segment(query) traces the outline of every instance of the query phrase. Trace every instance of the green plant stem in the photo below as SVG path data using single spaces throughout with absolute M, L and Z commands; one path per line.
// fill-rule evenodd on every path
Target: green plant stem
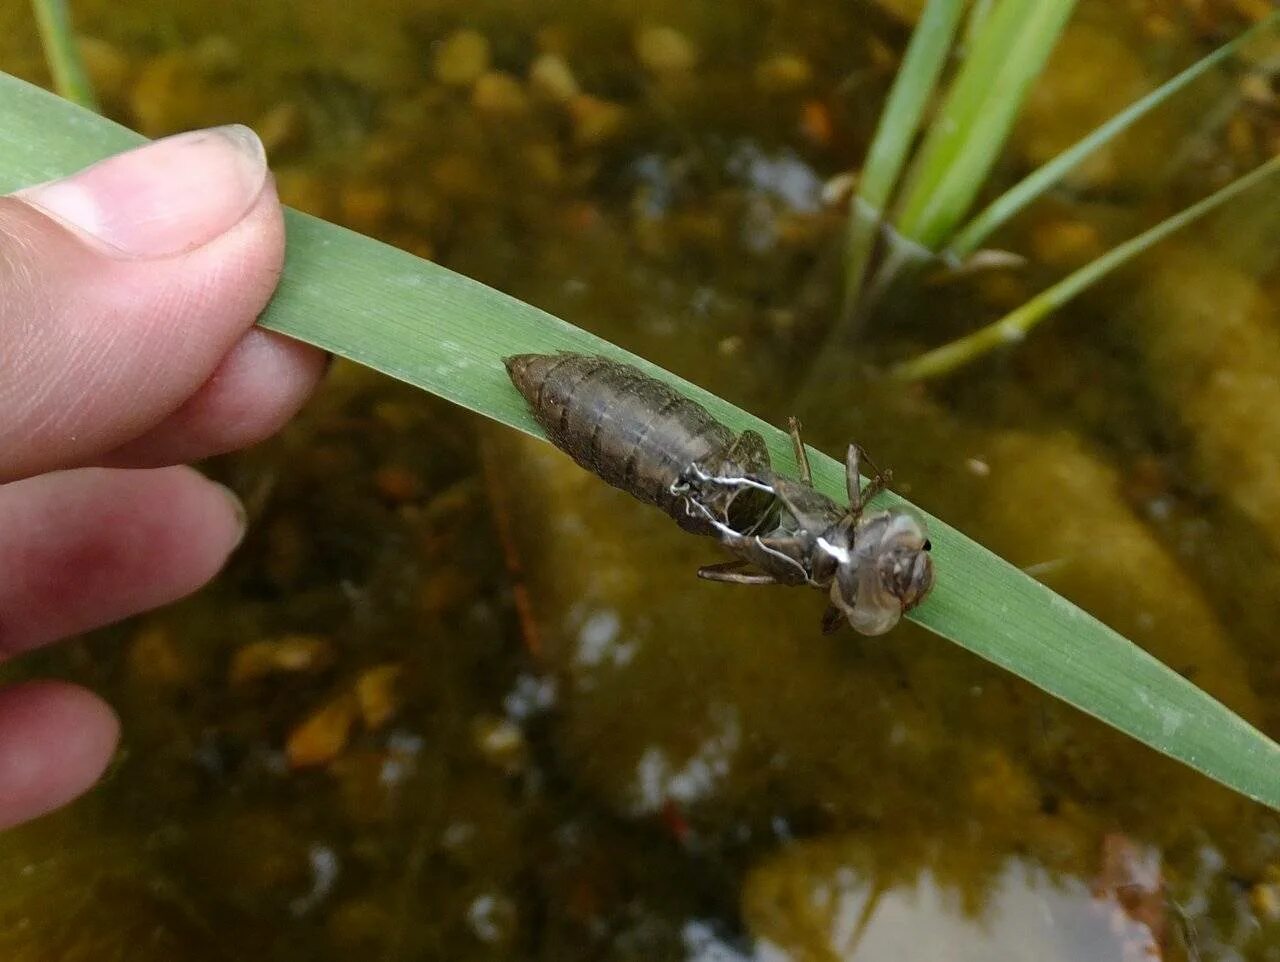
M 1233 40 L 1221 46 L 1111 118 L 1088 135 L 1029 175 L 994 201 L 957 233 L 948 245 L 948 254 L 960 261 L 975 252 L 993 233 L 1060 181 L 1091 154 L 1130 127 L 1141 117 L 1233 54 L 1243 45 L 1280 22 L 1280 11 L 1270 15 Z
M 66 0 L 32 0 L 32 5 L 46 60 L 52 76 L 55 90 L 63 97 L 89 110 L 98 111 L 99 106 L 77 45 L 76 37 L 72 27 Z
M 946 61 L 966 0 L 930 0 L 915 28 L 877 126 L 850 210 L 846 243 L 846 260 L 842 314 L 847 317 L 855 311 L 864 277 L 874 248 L 879 227 L 913 139 L 919 129 L 922 116 Z
M 992 10 L 995 0 L 971 0 L 969 16 L 966 21 L 961 43 L 961 53 L 968 51 L 980 34 L 983 27 Z
M 899 233 L 936 252 L 948 240 L 985 181 L 1006 140 L 1015 117 L 1033 81 L 1038 77 L 1074 7 L 1075 0 L 1002 0 L 986 18 L 918 154 L 893 221 Z
M 1203 216 L 1280 169 L 1280 155 L 1188 208 L 1172 216 L 1079 269 L 1004 317 L 972 333 L 901 364 L 892 371 L 893 376 L 902 380 L 913 381 L 946 375 L 996 349 L 1022 341 L 1034 327 L 1067 302 L 1117 268 L 1125 264 L 1174 232 Z
M 508 381 L 501 358 L 517 352 L 569 350 L 604 354 L 636 365 L 698 401 L 734 431 L 751 428 L 761 432 L 780 471 L 796 471 L 788 435 L 722 399 L 555 317 L 438 265 L 307 215 L 287 210 L 288 254 L 279 288 L 260 322 L 263 326 L 349 358 L 530 434 L 541 435 L 523 400 Z M 939 581 L 927 602 L 911 613 L 911 619 L 1139 740 L 1254 799 L 1280 810 L 1280 746 L 1187 680 L 1090 615 L 942 521 L 919 511 L 930 530 Z M 67 174 L 87 164 L 143 142 L 139 136 L 37 88 L 0 73 L 0 193 Z M 815 487 L 834 498 L 844 498 L 844 464 L 816 451 L 810 454 Z M 906 503 L 888 492 L 881 502 L 889 507 Z

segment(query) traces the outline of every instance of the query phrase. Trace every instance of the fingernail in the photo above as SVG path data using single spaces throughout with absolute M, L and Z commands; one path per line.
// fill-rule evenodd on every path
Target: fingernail
M 239 533 L 231 549 L 234 550 L 242 543 L 247 533 L 249 520 L 246 508 L 238 495 L 230 488 L 217 482 L 210 482 L 222 491 L 231 504 L 239 526 Z
M 246 126 L 233 125 L 175 135 L 104 160 L 69 177 L 24 190 L 16 196 L 122 256 L 133 258 L 156 258 L 189 251 L 211 242 L 241 221 L 261 194 L 267 175 L 265 152 L 257 135 Z

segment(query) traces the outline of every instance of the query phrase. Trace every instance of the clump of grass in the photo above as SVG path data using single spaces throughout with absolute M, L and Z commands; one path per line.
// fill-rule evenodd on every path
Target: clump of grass
M 894 186 L 878 163 L 885 154 L 896 161 L 891 174 L 896 178 L 906 153 L 905 144 L 918 127 L 924 102 L 898 95 L 899 89 L 931 90 L 950 51 L 941 42 L 937 23 L 952 23 L 953 0 L 929 0 L 884 111 L 867 160 L 870 188 L 859 191 L 849 218 L 842 313 L 829 334 L 825 356 L 851 339 L 857 320 L 873 308 L 877 294 L 888 287 L 906 267 L 937 257 L 956 267 L 972 257 L 993 234 L 1060 182 L 1090 155 L 1260 34 L 1280 24 L 1280 12 L 1273 13 L 1126 108 L 998 197 L 967 223 L 962 223 L 1005 142 L 1025 94 L 1042 69 L 1073 8 L 1075 0 L 998 0 L 973 6 L 966 38 L 969 51 L 940 107 L 894 204 L 889 203 Z M 910 380 L 943 375 L 997 348 L 1017 343 L 1056 309 L 1168 235 L 1204 215 L 1276 171 L 1272 161 L 1084 266 L 995 323 L 896 367 L 894 374 Z M 865 281 L 881 223 L 898 238 L 889 244 L 871 284 Z M 911 54 L 922 34 L 930 37 L 928 62 L 914 63 Z
M 942 376 L 998 348 L 1019 343 L 1054 311 L 1105 276 L 1183 227 L 1204 216 L 1239 194 L 1280 170 L 1280 155 L 1215 192 L 1197 203 L 1127 241 L 1069 275 L 1002 318 L 974 332 L 896 366 L 891 372 L 895 378 L 912 381 Z
M 845 260 L 845 282 L 841 316 L 827 339 L 830 345 L 848 341 L 859 314 L 865 312 L 865 279 L 882 223 L 910 244 L 894 244 L 869 289 L 882 290 L 905 263 L 923 258 L 953 231 L 955 224 L 968 209 L 1002 149 L 1023 96 L 1042 69 L 1075 4 L 1075 0 L 1007 0 L 973 4 L 965 31 L 966 56 L 921 144 L 902 187 L 898 187 L 904 164 L 940 75 L 952 55 L 957 25 L 965 4 L 960 0 L 930 0 L 922 13 L 874 135 L 851 210 Z

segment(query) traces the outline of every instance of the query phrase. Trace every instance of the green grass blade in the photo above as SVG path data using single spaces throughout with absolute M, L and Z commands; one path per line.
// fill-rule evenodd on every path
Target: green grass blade
M 894 375 L 905 380 L 920 380 L 944 375 L 1000 347 L 1018 343 L 1039 323 L 1071 299 L 1115 269 L 1125 264 L 1174 232 L 1198 219 L 1262 180 L 1280 170 L 1279 155 L 1193 205 L 1118 246 L 1068 276 L 1000 319 L 972 333 L 919 356 L 894 368 Z
M 961 45 L 961 52 L 969 50 L 981 32 L 994 5 L 994 0 L 972 0 L 970 12 L 965 24 Z
M 305 215 L 288 212 L 289 250 L 282 284 L 261 322 L 268 327 L 333 351 L 531 434 L 539 433 L 523 402 L 508 382 L 500 358 L 513 352 L 564 349 L 602 353 L 637 364 L 698 400 L 729 426 L 760 430 L 782 470 L 795 468 L 787 435 L 723 400 L 544 312 L 417 257 Z M 1280 810 L 1280 747 L 1215 700 L 1095 619 L 943 522 L 924 515 L 930 526 L 939 576 L 934 595 L 913 615 L 918 622 L 1162 752 L 1259 801 Z M 68 173 L 86 163 L 141 141 L 137 135 L 13 78 L 0 74 L 0 192 Z M 843 495 L 843 467 L 838 461 L 814 452 L 815 485 L 835 498 Z
M 945 99 L 916 160 L 894 223 L 900 233 L 934 251 L 947 241 L 972 204 L 1004 144 L 1027 90 L 1041 71 L 1072 10 L 1076 0 L 1003 0 L 986 16 L 961 69 Z
M 32 0 L 32 6 L 47 63 L 49 67 L 55 88 L 61 96 L 91 110 L 98 111 L 98 104 L 79 51 L 65 0 Z
M 846 249 L 846 262 L 843 313 L 848 317 L 855 309 L 881 221 L 930 98 L 947 59 L 966 0 L 930 0 L 915 28 L 881 115 L 860 176 L 858 189 L 850 210 Z
M 1061 180 L 1093 152 L 1127 129 L 1152 109 L 1230 56 L 1261 32 L 1280 23 L 1280 11 L 1271 14 L 1236 38 L 1221 46 L 1111 118 L 1078 142 L 1036 170 L 990 204 L 956 235 L 948 246 L 950 253 L 960 260 L 978 249 L 989 236 Z

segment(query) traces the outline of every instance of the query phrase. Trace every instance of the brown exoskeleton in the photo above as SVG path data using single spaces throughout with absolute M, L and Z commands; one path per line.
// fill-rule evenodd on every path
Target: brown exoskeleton
M 808 585 L 826 591 L 830 604 L 822 622 L 825 631 L 836 630 L 842 618 L 863 635 L 884 634 L 925 598 L 934 582 L 930 546 L 921 521 L 899 509 L 865 513 L 866 503 L 884 488 L 886 477 L 877 471 L 865 492 L 859 487 L 860 450 L 851 444 L 845 466 L 850 506 L 846 510 L 812 486 L 809 463 L 794 419 L 790 431 L 802 477 L 797 481 L 774 472 L 763 440 L 754 430 L 735 435 L 696 402 L 632 366 L 596 356 L 564 353 L 553 355 L 524 354 L 506 358 L 507 371 L 551 441 L 587 469 L 644 502 L 660 507 L 686 531 L 715 536 L 738 560 L 702 568 L 698 575 L 708 580 L 746 584 Z
M 801 477 L 796 481 L 770 471 L 754 477 L 712 476 L 696 465 L 676 485 L 715 527 L 723 545 L 738 556 L 738 560 L 702 567 L 697 574 L 706 580 L 757 585 L 782 584 L 811 586 L 828 591 L 829 604 L 823 619 L 824 632 L 835 631 L 842 617 L 856 630 L 865 635 L 880 635 L 895 626 L 903 613 L 917 606 L 927 596 L 934 582 L 930 546 L 923 524 L 909 512 L 891 509 L 866 514 L 865 505 L 885 488 L 889 477 L 873 467 L 873 478 L 865 490 L 861 488 L 859 466 L 864 457 L 858 445 L 850 444 L 846 458 L 846 484 L 850 507 L 843 508 L 811 485 L 811 469 L 795 418 L 788 425 Z M 723 501 L 731 491 L 743 488 L 770 491 L 778 500 L 777 523 L 767 531 L 737 531 L 729 523 L 713 520 L 703 504 Z

